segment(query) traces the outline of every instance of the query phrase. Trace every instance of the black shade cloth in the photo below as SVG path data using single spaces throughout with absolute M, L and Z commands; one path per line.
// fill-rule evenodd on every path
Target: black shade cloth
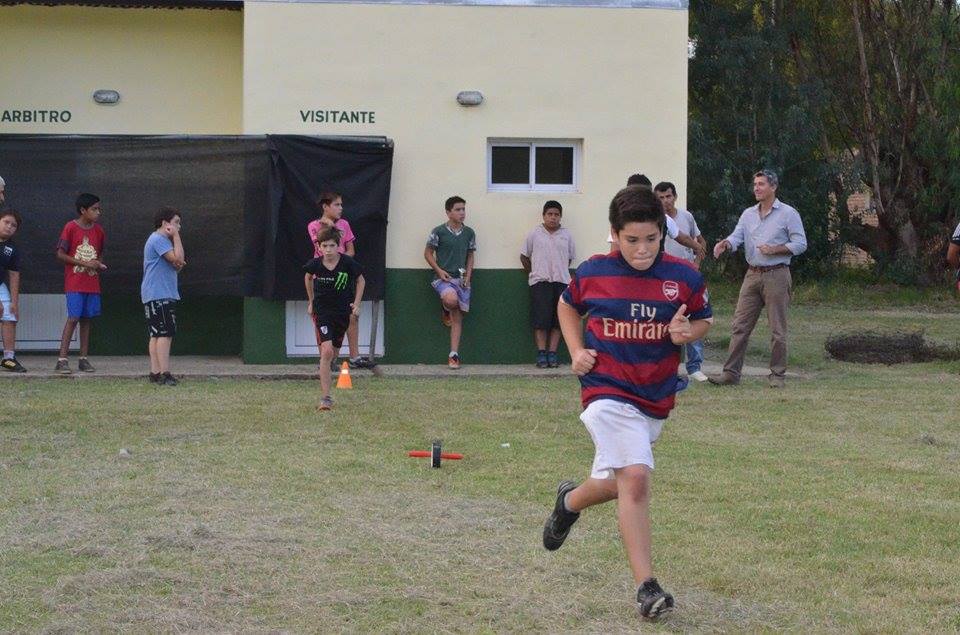
M 320 216 L 315 201 L 323 191 L 333 191 L 343 196 L 345 217 L 356 236 L 356 259 L 363 268 L 366 285 L 363 299 L 382 299 L 384 295 L 386 235 L 393 148 L 390 141 L 286 136 L 270 136 L 268 140 L 272 162 L 271 183 L 271 208 L 274 213 L 275 240 L 271 243 L 267 234 L 264 260 L 274 266 L 275 271 L 264 271 L 263 288 L 252 294 L 275 299 L 306 299 L 301 267 L 313 256 L 313 247 L 306 232 L 306 225 Z
M 306 298 L 301 267 L 313 254 L 305 225 L 317 215 L 314 199 L 321 190 L 335 188 L 345 196 L 345 216 L 358 235 L 357 250 L 368 284 L 365 299 L 382 299 L 385 273 L 386 226 L 393 144 L 382 138 L 240 137 L 0 135 L 0 175 L 6 180 L 7 207 L 19 210 L 24 222 L 14 239 L 24 254 L 21 280 L 23 293 L 62 293 L 64 268 L 55 259 L 56 242 L 64 224 L 76 217 L 74 199 L 84 190 L 102 198 L 103 213 L 100 220 L 106 235 L 103 261 L 109 266 L 101 280 L 104 293 L 139 293 L 144 242 L 153 228 L 153 214 L 163 205 L 175 207 L 183 213 L 183 237 L 188 266 L 179 275 L 181 295 L 248 295 L 283 300 Z

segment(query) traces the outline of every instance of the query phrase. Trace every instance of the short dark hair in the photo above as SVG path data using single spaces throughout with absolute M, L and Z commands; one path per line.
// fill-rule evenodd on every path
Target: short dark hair
M 322 213 L 324 205 L 329 205 L 338 199 L 343 198 L 340 193 L 333 191 L 324 191 L 319 196 L 317 200 L 317 206 Z
M 17 211 L 10 209 L 0 211 L 0 219 L 8 216 L 12 216 L 17 225 L 18 230 L 22 224 L 22 219 L 20 215 Z
M 341 236 L 341 232 L 336 227 L 328 226 L 319 231 L 315 240 L 318 245 L 331 240 L 335 241 L 340 246 Z
M 555 209 L 559 211 L 562 216 L 563 209 L 561 204 L 555 200 L 548 200 L 543 207 L 543 214 L 545 214 L 548 209 Z
M 650 188 L 639 185 L 632 185 L 622 189 L 615 195 L 610 204 L 609 213 L 609 220 L 612 230 L 618 232 L 629 222 L 655 222 L 663 234 L 665 222 L 665 216 L 659 199 Z
M 465 199 L 459 196 L 450 196 L 445 202 L 445 207 L 446 211 L 451 211 L 454 206 L 459 203 L 466 203 Z
M 673 183 L 664 181 L 657 184 L 654 188 L 654 192 L 665 192 L 670 190 L 675 197 L 677 192 L 675 187 Z
M 642 174 L 633 174 L 628 178 L 627 182 L 627 186 L 638 185 L 645 186 L 649 188 L 652 186 L 652 182 L 646 175 Z
M 154 225 L 155 229 L 159 229 L 165 221 L 168 222 L 172 222 L 173 218 L 180 215 L 182 221 L 182 215 L 177 209 L 165 206 L 160 208 L 154 215 Z
M 83 209 L 86 209 L 101 201 L 101 199 L 95 195 L 88 193 L 81 193 L 77 198 L 75 202 L 77 215 L 81 214 Z

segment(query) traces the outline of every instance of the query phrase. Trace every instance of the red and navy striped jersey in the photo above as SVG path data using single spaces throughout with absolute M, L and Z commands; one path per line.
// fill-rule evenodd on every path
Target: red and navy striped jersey
M 670 341 L 668 326 L 681 304 L 687 304 L 687 316 L 692 320 L 713 318 L 706 287 L 701 275 L 689 262 L 661 253 L 649 269 L 642 271 L 632 268 L 617 251 L 594 256 L 580 265 L 561 299 L 587 318 L 584 340 L 585 348 L 597 350 L 596 363 L 591 371 L 580 378 L 582 406 L 586 407 L 594 399 L 605 398 L 628 402 L 650 417 L 665 418 L 673 407 L 679 381 L 677 372 L 681 349 Z

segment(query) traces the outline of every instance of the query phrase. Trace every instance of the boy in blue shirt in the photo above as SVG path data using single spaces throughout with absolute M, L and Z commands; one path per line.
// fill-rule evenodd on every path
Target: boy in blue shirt
M 175 386 L 178 382 L 169 371 L 169 359 L 172 341 L 176 331 L 175 304 L 180 298 L 177 281 L 178 273 L 185 265 L 184 251 L 180 236 L 181 212 L 169 207 L 163 207 L 156 214 L 154 220 L 155 230 L 147 239 L 144 248 L 143 278 L 141 288 L 141 298 L 148 327 L 150 362 L 150 382 L 160 385 Z

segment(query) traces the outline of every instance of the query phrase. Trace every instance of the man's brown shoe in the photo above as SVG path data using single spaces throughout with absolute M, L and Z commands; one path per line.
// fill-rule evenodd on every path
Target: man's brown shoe
M 718 375 L 712 375 L 708 377 L 708 381 L 713 384 L 722 386 L 735 385 L 739 384 L 739 378 L 737 378 L 731 374 L 727 373 L 722 373 Z

